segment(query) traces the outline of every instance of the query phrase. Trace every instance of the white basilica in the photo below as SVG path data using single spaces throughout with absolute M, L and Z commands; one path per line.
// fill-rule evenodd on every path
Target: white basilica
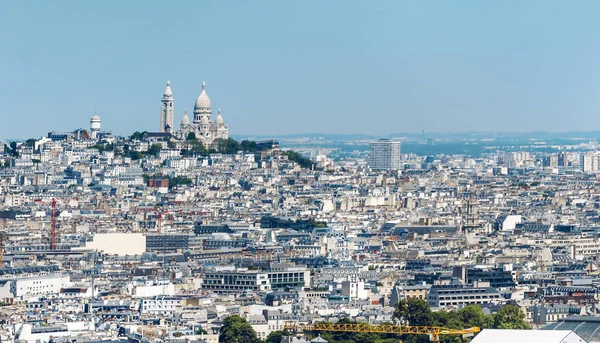
M 173 134 L 177 139 L 185 140 L 190 133 L 194 133 L 197 139 L 203 142 L 205 146 L 211 145 L 214 140 L 219 138 L 228 139 L 228 127 L 224 122 L 219 109 L 215 122 L 211 122 L 212 111 L 212 107 L 210 99 L 206 93 L 206 84 L 202 82 L 202 91 L 196 100 L 193 112 L 194 116 L 191 124 L 186 109 L 181 122 L 180 129 L 174 132 L 174 100 L 169 80 L 168 82 L 161 101 L 161 112 L 160 131 Z

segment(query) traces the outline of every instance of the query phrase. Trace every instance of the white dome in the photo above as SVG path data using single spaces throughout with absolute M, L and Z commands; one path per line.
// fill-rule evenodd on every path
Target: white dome
M 215 120 L 215 123 L 218 124 L 224 124 L 224 121 L 221 115 L 221 112 L 219 108 L 218 113 L 218 114 Z
M 181 121 L 181 125 L 189 125 L 190 123 L 190 122 L 189 118 L 187 114 L 187 110 L 185 110 L 184 114 Z
M 206 87 L 205 82 L 203 82 L 202 87 L 202 91 L 200 95 L 198 97 L 195 104 L 195 108 L 211 108 L 211 103 L 210 99 L 206 93 Z

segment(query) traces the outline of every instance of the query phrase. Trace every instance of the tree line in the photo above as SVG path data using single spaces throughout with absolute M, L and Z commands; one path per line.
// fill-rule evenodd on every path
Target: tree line
M 241 152 L 250 153 L 260 152 L 261 148 L 256 141 L 246 140 L 239 142 L 233 138 L 221 139 L 223 138 L 215 139 L 211 145 L 207 147 L 198 138 L 194 132 L 189 132 L 184 141 L 180 143 L 182 156 L 194 156 L 205 155 L 214 153 L 229 154 L 227 155 L 236 154 Z M 288 160 L 297 163 L 303 168 L 309 169 L 313 167 L 314 163 L 311 159 L 303 156 L 297 152 L 292 150 L 283 152 L 283 156 L 287 156 Z M 138 159 L 146 155 L 139 152 L 129 152 L 126 148 L 125 154 L 133 159 Z M 130 136 L 130 140 L 140 140 L 144 137 L 145 132 L 136 132 Z M 147 155 L 155 155 L 161 148 L 160 144 L 153 144 L 151 147 L 154 151 L 148 151 Z M 174 147 L 176 145 L 169 139 L 165 139 L 170 147 Z
M 411 298 L 400 301 L 395 308 L 393 318 L 402 325 L 442 327 L 452 329 L 464 329 L 474 327 L 500 329 L 530 329 L 529 324 L 525 320 L 525 315 L 517 305 L 505 305 L 495 314 L 486 314 L 478 305 L 469 305 L 459 310 L 453 311 L 432 311 L 425 300 Z M 429 342 L 429 338 L 425 335 L 405 335 L 359 332 L 311 331 L 313 332 L 305 332 L 306 336 L 315 337 L 319 335 L 330 343 L 396 343 L 400 340 L 409 343 L 422 343 Z M 264 341 L 258 338 L 256 333 L 250 324 L 242 317 L 236 315 L 225 318 L 219 333 L 219 343 L 281 343 L 282 337 L 292 335 L 286 330 L 271 332 Z M 469 342 L 473 337 L 463 337 L 455 335 L 441 335 L 440 341 L 446 343 L 458 343 Z M 343 324 L 356 324 L 357 322 L 347 318 L 342 318 L 336 323 Z

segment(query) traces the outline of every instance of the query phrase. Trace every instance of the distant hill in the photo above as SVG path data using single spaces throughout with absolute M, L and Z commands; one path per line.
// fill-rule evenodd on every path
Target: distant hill
M 413 141 L 419 141 L 429 139 L 456 140 L 483 139 L 508 140 L 533 140 L 556 139 L 586 140 L 593 139 L 600 139 L 600 131 L 590 131 L 588 132 L 459 132 L 439 133 L 435 132 L 415 133 L 392 133 L 384 136 L 361 134 L 340 134 L 318 133 L 293 134 L 285 135 L 234 135 L 234 138 L 241 140 L 245 139 L 260 140 L 272 139 L 283 140 L 298 140 L 317 141 L 321 140 L 334 141 L 338 141 L 373 140 L 383 138 L 392 138 Z

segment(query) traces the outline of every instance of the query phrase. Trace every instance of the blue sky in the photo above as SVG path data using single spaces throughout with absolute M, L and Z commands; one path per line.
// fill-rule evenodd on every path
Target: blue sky
M 191 112 L 204 80 L 215 111 L 220 108 L 232 134 L 359 133 L 380 135 L 395 132 L 528 131 L 600 130 L 600 24 L 597 19 L 600 8 L 599 1 L 346 1 L 198 1 L 129 0 L 125 1 L 40 1 L 5 1 L 0 12 L 0 62 L 1 138 L 37 137 L 52 130 L 63 131 L 89 126 L 89 118 L 97 107 L 104 128 L 120 134 L 158 130 L 160 99 L 167 80 L 171 80 L 176 110 L 175 125 L 179 123 L 185 107 Z

